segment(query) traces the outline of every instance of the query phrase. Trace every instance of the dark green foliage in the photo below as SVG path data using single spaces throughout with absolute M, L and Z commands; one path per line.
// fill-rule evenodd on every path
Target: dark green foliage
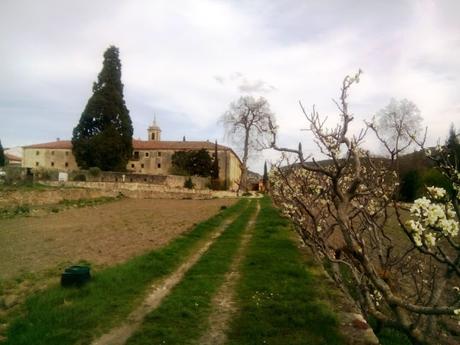
M 184 184 L 184 188 L 191 189 L 192 189 L 196 186 L 195 185 L 190 177 L 189 178 L 185 180 Z
M 219 177 L 219 171 L 218 152 L 218 148 L 217 141 L 215 142 L 214 155 L 213 159 L 211 177 L 214 179 L 218 179 Z
M 399 199 L 403 201 L 409 202 L 413 202 L 417 196 L 419 190 L 422 185 L 422 182 L 420 174 L 418 170 L 410 170 L 402 176 L 401 181 L 401 188 L 399 194 L 400 194 Z
M 451 183 L 439 170 L 435 168 L 431 168 L 424 173 L 422 182 L 424 187 L 432 186 L 441 187 L 445 189 L 448 193 L 452 195 L 453 191 L 453 188 Z
M 6 160 L 3 147 L 1 143 L 1 140 L 0 142 L 0 167 L 4 167 L 6 164 Z
M 455 167 L 458 170 L 460 166 L 460 144 L 454 127 L 452 123 L 449 131 L 449 135 L 448 138 L 446 142 L 446 148 L 449 156 L 448 159 L 451 165 Z
M 133 126 L 123 96 L 123 85 L 121 81 L 121 65 L 118 48 L 111 45 L 104 54 L 103 68 L 98 77 L 98 81 L 93 86 L 93 94 L 88 101 L 78 124 L 74 129 L 72 140 L 73 150 L 77 163 L 81 168 L 98 167 L 105 171 L 122 171 L 126 169 L 126 165 L 132 153 L 132 144 Z
M 192 176 L 195 175 L 205 177 L 211 176 L 212 172 L 212 166 L 213 164 L 212 159 L 207 150 L 201 149 L 202 150 L 183 151 L 179 151 L 175 152 L 172 156 L 172 172 L 176 174 L 183 175 L 188 175 Z
M 268 177 L 267 164 L 265 160 L 264 167 L 263 180 L 263 184 L 266 191 L 267 188 L 268 182 Z
M 101 169 L 97 167 L 90 167 L 88 171 L 91 176 L 93 177 L 97 177 L 101 175 Z

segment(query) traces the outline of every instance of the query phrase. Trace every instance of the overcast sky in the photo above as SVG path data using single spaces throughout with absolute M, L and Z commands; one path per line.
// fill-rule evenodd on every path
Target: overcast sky
M 307 108 L 315 104 L 318 111 L 333 120 L 337 115 L 331 99 L 338 97 L 341 81 L 345 75 L 355 73 L 360 67 L 364 72 L 361 81 L 350 93 L 350 106 L 356 117 L 354 129 L 388 103 L 391 98 L 407 98 L 417 104 L 429 130 L 429 142 L 434 143 L 439 138 L 444 140 L 451 122 L 460 130 L 460 1 L 322 1 L 292 0 L 210 1 L 192 0 L 188 1 L 44 0 L 0 0 L 0 139 L 5 147 L 30 144 L 69 138 L 91 93 L 91 87 L 101 69 L 103 51 L 112 44 L 120 48 L 125 98 L 133 122 L 135 136 L 146 140 L 146 129 L 156 113 L 164 140 L 181 140 L 183 135 L 192 140 L 217 140 L 223 143 L 223 130 L 217 122 L 232 101 L 245 94 L 267 97 L 276 116 L 280 129 L 279 139 L 283 145 L 293 146 L 301 139 L 307 152 L 315 152 L 308 133 L 300 130 L 306 126 L 298 105 L 300 99 Z M 264 157 L 273 160 L 277 154 L 268 152 L 252 162 L 252 168 L 260 171 Z

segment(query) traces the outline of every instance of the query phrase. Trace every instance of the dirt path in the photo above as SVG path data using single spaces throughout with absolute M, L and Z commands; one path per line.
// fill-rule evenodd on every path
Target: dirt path
M 227 332 L 230 320 L 237 310 L 235 303 L 235 289 L 236 285 L 239 280 L 241 275 L 239 271 L 241 263 L 245 256 L 246 249 L 252 237 L 255 223 L 257 217 L 260 209 L 260 205 L 258 202 L 256 211 L 249 222 L 243 235 L 241 243 L 231 264 L 230 268 L 225 277 L 224 282 L 212 300 L 212 310 L 208 320 L 209 325 L 207 331 L 199 340 L 196 344 L 203 345 L 222 345 L 226 343 L 227 337 Z
M 163 246 L 179 235 L 188 230 L 197 223 L 209 218 L 223 206 L 228 206 L 234 203 L 237 199 L 194 200 L 124 199 L 122 200 L 96 206 L 69 209 L 59 212 L 40 216 L 22 217 L 0 220 L 0 280 L 12 278 L 23 273 L 35 272 L 55 267 L 64 263 L 73 263 L 84 259 L 94 265 L 110 265 L 121 262 L 150 250 Z
M 234 217 L 224 222 L 200 248 L 196 251 L 174 272 L 165 278 L 152 285 L 152 289 L 141 305 L 132 312 L 128 317 L 125 323 L 120 326 L 113 329 L 92 343 L 92 345 L 120 345 L 125 344 L 128 339 L 141 324 L 146 315 L 158 307 L 162 301 L 169 293 L 182 279 L 185 274 L 201 257 L 234 219 Z

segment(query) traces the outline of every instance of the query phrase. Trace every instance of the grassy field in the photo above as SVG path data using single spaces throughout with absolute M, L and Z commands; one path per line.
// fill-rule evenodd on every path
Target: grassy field
M 288 222 L 280 216 L 277 210 L 272 207 L 270 199 L 266 198 L 262 200 L 262 207 L 256 223 L 255 233 L 242 268 L 242 278 L 237 288 L 237 301 L 240 312 L 232 322 L 229 336 L 229 344 L 270 344 L 275 345 L 316 344 L 343 344 L 343 340 L 338 331 L 338 322 L 330 307 L 322 300 L 321 293 L 322 284 L 309 273 L 304 264 L 298 249 L 290 236 L 290 231 Z
M 22 315 L 13 321 L 7 332 L 7 340 L 4 344 L 13 345 L 49 345 L 86 344 L 95 336 L 109 329 L 115 324 L 123 320 L 144 295 L 147 287 L 155 280 L 169 273 L 180 264 L 182 260 L 196 248 L 197 244 L 212 233 L 226 219 L 240 212 L 247 204 L 243 201 L 225 210 L 208 220 L 199 224 L 190 232 L 178 238 L 163 248 L 135 258 L 127 262 L 95 273 L 93 281 L 81 289 L 72 288 L 66 289 L 55 286 L 41 293 L 31 296 L 26 302 Z

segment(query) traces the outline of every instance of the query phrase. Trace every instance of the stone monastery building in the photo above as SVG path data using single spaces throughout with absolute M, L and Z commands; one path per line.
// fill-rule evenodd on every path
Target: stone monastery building
M 172 155 L 177 151 L 185 151 L 207 149 L 212 158 L 215 148 L 215 144 L 208 141 L 161 141 L 161 128 L 154 123 L 148 129 L 148 140 L 133 140 L 133 155 L 126 168 L 128 172 L 134 173 L 156 175 L 170 175 Z M 72 152 L 72 142 L 64 139 L 52 142 L 32 145 L 23 147 L 23 159 L 22 164 L 23 168 L 40 169 L 53 169 L 61 171 L 68 171 L 79 170 Z M 230 189 L 234 189 L 236 181 L 239 179 L 241 172 L 241 162 L 239 158 L 231 148 L 218 144 L 219 179 L 224 182 Z

